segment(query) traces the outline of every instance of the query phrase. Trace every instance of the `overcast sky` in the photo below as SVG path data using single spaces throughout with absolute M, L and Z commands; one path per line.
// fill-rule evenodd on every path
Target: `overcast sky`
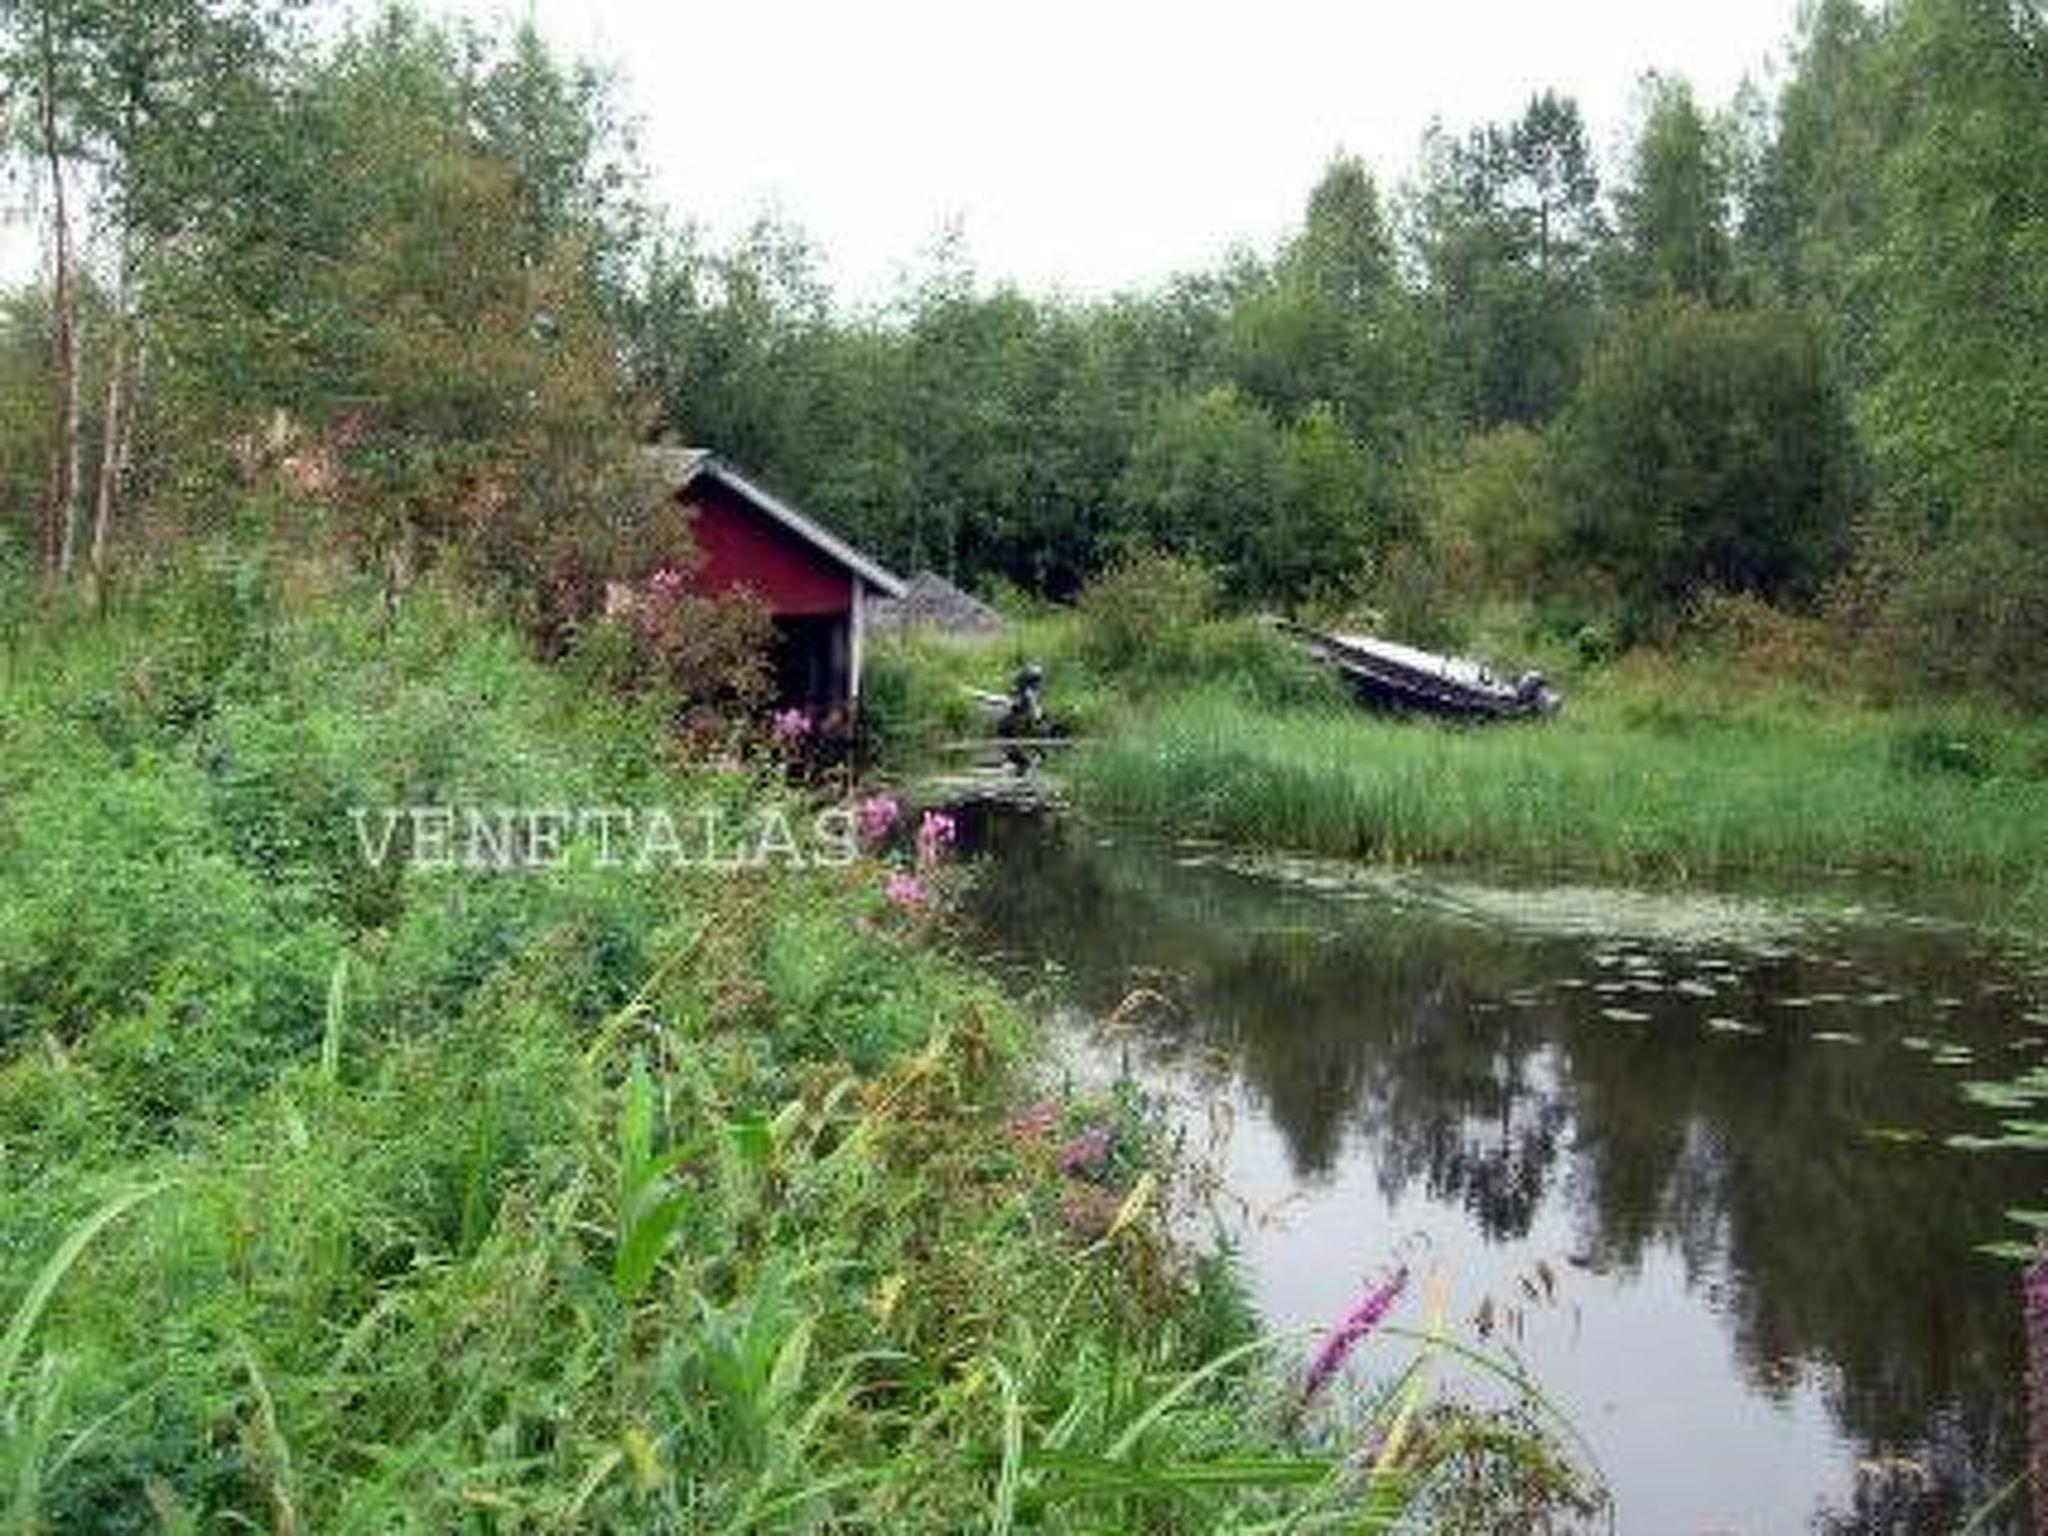
M 1725 103 L 1746 75 L 1763 79 L 1790 36 L 1796 0 L 1263 0 L 1221 7 L 1196 0 L 811 0 L 452 0 L 451 8 L 480 18 L 533 19 L 558 47 L 611 65 L 640 130 L 656 196 L 721 237 L 770 209 L 805 228 L 825 250 L 834 284 L 846 300 L 878 300 L 956 222 L 981 276 L 1093 296 L 1210 264 L 1237 241 L 1265 249 L 1296 220 L 1319 168 L 1340 149 L 1363 155 L 1389 189 L 1410 170 L 1421 133 L 1434 115 L 1454 128 L 1512 116 L 1534 91 L 1552 85 L 1578 97 L 1597 150 L 1611 158 L 1622 141 L 1644 70 L 1687 74 L 1710 106 Z M 0 228 L 0 272 L 18 278 L 37 261 L 31 231 Z
M 1220 7 L 1183 0 L 1042 0 L 1006 6 L 971 0 L 721 0 L 462 0 L 470 14 L 534 17 L 553 41 L 619 67 L 660 195 L 675 209 L 727 233 L 769 206 L 806 228 L 830 254 L 832 275 L 847 297 L 876 297 L 956 219 L 981 274 L 1091 295 L 1209 263 L 1237 240 L 1264 247 L 1294 221 L 1321 164 L 1339 148 L 1360 153 L 1389 185 L 1405 174 L 1432 115 L 1454 126 L 1512 116 L 1534 91 L 1552 85 L 1578 97 L 1597 148 L 1610 153 L 1623 133 L 1643 70 L 1683 72 L 1715 106 L 1784 51 L 1796 0 L 1261 0 Z

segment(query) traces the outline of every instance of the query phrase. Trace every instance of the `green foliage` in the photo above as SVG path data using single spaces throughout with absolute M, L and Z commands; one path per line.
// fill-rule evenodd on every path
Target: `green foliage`
M 82 622 L 9 657 L 0 702 L 9 1017 L 49 1021 L 87 984 L 104 999 L 0 1047 L 0 1484 L 15 1528 L 124 1531 L 290 1523 L 301 1529 L 438 1531 L 490 1522 L 580 1528 L 1223 1529 L 1464 1496 L 1470 1452 L 1450 1436 L 1371 1476 L 1293 1442 L 1274 1343 L 1246 1339 L 1243 1303 L 1214 1266 L 1195 1267 L 1169 1235 L 1160 1163 L 1128 1107 L 1068 1106 L 1065 1119 L 1113 1114 L 1131 1139 L 1105 1174 L 1106 1221 L 1077 1233 L 1056 1155 L 1008 1127 L 1027 1036 L 1006 1003 L 887 911 L 877 869 L 638 872 L 583 863 L 544 876 L 409 867 L 363 912 L 319 825 L 344 795 L 461 802 L 730 799 L 730 775 L 675 776 L 646 720 L 534 664 L 470 602 L 425 590 L 391 624 L 359 618 L 355 601 L 183 599 L 101 626 Z M 131 945 L 119 975 L 39 916 L 63 856 L 107 870 L 158 862 L 184 877 L 190 915 L 138 877 L 105 882 L 67 908 Z M 239 655 L 192 674 L 198 706 L 161 716 L 124 688 L 201 616 L 243 626 Z M 1516 1506 L 1533 1519 L 1576 1486 L 1544 1478 Z M 85 699 L 109 690 L 126 718 L 111 745 Z M 238 1009 L 301 986 L 303 1005 Z
M 373 979 L 360 998 L 367 1026 L 401 1003 L 446 1003 L 487 964 L 532 940 L 545 903 L 529 902 L 515 926 L 488 893 L 458 908 L 407 893 L 421 877 L 365 858 L 354 812 L 473 796 L 478 803 L 555 803 L 588 773 L 570 760 L 543 761 L 517 745 L 541 705 L 529 666 L 503 636 L 444 604 L 427 604 L 393 631 L 338 609 L 307 615 L 281 611 L 259 575 L 233 565 L 166 585 L 149 610 L 105 631 L 87 624 L 14 653 L 1 732 L 8 743 L 0 937 L 0 1050 L 19 1051 L 47 1039 L 99 1085 L 139 1139 L 248 1090 L 276 1054 L 302 1052 L 319 1038 L 336 960 L 354 942 L 418 958 L 405 980 Z M 558 979 L 564 987 L 607 953 L 601 926 Z
M 1878 99 L 1893 111 L 1896 142 L 1881 168 L 1882 222 L 1867 256 L 1871 285 L 1884 295 L 1873 339 L 1874 378 L 1863 402 L 1874 455 L 1934 527 L 1975 504 L 1990 512 L 2015 501 L 2038 512 L 2040 476 L 2048 460 L 2037 426 L 2048 406 L 2048 365 L 2037 348 L 2012 344 L 2048 322 L 2048 280 L 2041 261 L 2048 239 L 2048 105 L 2040 88 L 2048 65 L 2048 26 L 2036 9 L 1966 0 L 1925 0 L 1902 8 L 1884 42 Z
M 1591 265 L 1603 231 L 1593 159 L 1577 107 L 1570 99 L 1548 91 L 1533 97 L 1515 123 L 1477 128 L 1460 139 L 1434 128 L 1425 140 L 1417 212 L 1417 241 L 1441 349 L 1465 419 L 1480 426 L 1540 422 L 1555 410 L 1569 392 L 1592 317 Z
M 1721 112 L 1677 76 L 1651 76 L 1623 180 L 1603 203 L 1585 126 L 1570 99 L 1542 92 L 1514 120 L 1432 133 L 1395 223 L 1360 163 L 1333 160 L 1310 193 L 1300 228 L 1267 259 L 1246 255 L 1156 291 L 1089 306 L 981 289 L 953 244 L 887 320 L 833 317 L 815 277 L 817 257 L 787 234 L 679 261 L 689 301 L 669 311 L 665 356 L 711 346 L 687 387 L 663 388 L 672 419 L 699 434 L 752 442 L 784 485 L 894 558 L 1067 598 L 1133 544 L 1157 543 L 1211 566 L 1231 602 L 1343 607 L 1363 598 L 1412 633 L 1456 634 L 1463 591 L 1575 609 L 1574 627 L 1638 640 L 1679 630 L 1699 591 L 1718 587 L 1802 606 L 1856 553 L 1863 572 L 1843 625 L 1901 679 L 2022 694 L 2036 595 L 2032 385 L 2034 233 L 2039 17 L 1989 0 L 1931 0 L 1876 17 L 1843 0 L 1804 16 L 1791 73 L 1773 100 L 1751 90 Z M 761 392 L 718 346 L 736 325 L 773 384 Z M 1485 437 L 1503 423 L 1543 437 Z
M 678 724 L 686 737 L 706 741 L 748 726 L 773 696 L 773 621 L 765 605 L 748 593 L 703 596 L 690 591 L 651 583 L 629 620 L 644 664 L 634 670 L 641 687 L 650 676 L 664 685 L 679 706 Z
M 1332 409 L 1318 405 L 1284 428 L 1228 387 L 1166 402 L 1155 412 L 1135 447 L 1122 488 L 1147 536 L 1159 545 L 1219 570 L 1229 597 L 1286 602 L 1343 594 L 1362 585 L 1373 553 L 1388 537 L 1391 516 L 1383 473 L 1341 428 Z
M 971 584 L 1002 580 L 1065 600 L 1134 539 L 1164 540 L 1214 562 L 1235 594 L 1291 602 L 1312 589 L 1354 584 L 1391 521 L 1391 462 L 1434 415 L 1435 392 L 1420 313 L 1399 281 L 1377 191 L 1358 163 L 1337 161 L 1313 193 L 1302 233 L 1271 265 L 1252 263 L 1165 296 L 1080 305 L 978 287 L 958 250 L 949 246 L 888 318 L 828 315 L 815 278 L 816 254 L 787 231 L 750 237 L 717 254 L 685 245 L 661 247 L 632 309 L 635 352 L 673 427 L 693 440 L 715 442 L 903 567 L 935 567 Z M 1247 508 L 1285 524 L 1253 539 Z
M 1624 603 L 1638 619 L 1669 612 L 1705 588 L 1793 599 L 1811 597 L 1847 556 L 1854 465 L 1842 403 L 1818 338 L 1793 315 L 1720 313 L 1681 301 L 1653 305 L 1631 317 L 1592 364 L 1560 427 L 1559 467 L 1572 551 L 1613 581 Z
M 1970 691 L 2031 708 L 2048 701 L 2048 683 L 2041 678 L 2038 659 L 2048 641 L 2048 526 L 2028 497 L 2001 507 L 1980 506 L 1939 539 L 1878 536 L 1864 547 L 1853 589 L 1845 594 L 1845 619 L 1880 672 L 1905 692 Z
M 1089 585 L 1078 604 L 1073 639 L 1076 660 L 1094 676 L 1119 691 L 1142 696 L 1206 682 L 1249 700 L 1281 705 L 1327 703 L 1339 696 L 1330 679 L 1306 660 L 1299 649 L 1263 621 L 1219 616 L 1213 580 L 1203 567 L 1171 555 L 1155 553 L 1131 556 Z
M 2048 107 L 2048 32 L 2037 9 L 1928 0 L 1899 9 L 1873 66 L 1893 141 L 1878 173 L 1876 226 L 1858 269 L 1868 295 L 1868 384 L 1859 401 L 1859 420 L 1881 476 L 1874 535 L 1865 546 L 1866 585 L 1876 596 L 1873 634 L 1895 670 L 1942 684 L 1980 689 L 2033 705 L 2047 697 L 2037 664 L 2048 597 L 2047 453 L 2038 426 L 2048 408 L 2048 369 L 2039 347 L 2020 343 L 2048 324 Z
M 1078 606 L 1080 656 L 1091 665 L 1106 672 L 1123 672 L 1171 664 L 1200 628 L 1215 616 L 1216 592 L 1213 576 L 1201 565 L 1178 556 L 1157 552 L 1131 555 L 1090 585 Z
M 1677 76 L 1650 76 L 1620 182 L 1604 199 L 1577 104 L 1546 90 L 1510 120 L 1430 131 L 1411 185 L 1386 192 L 1354 157 L 1326 164 L 1284 240 L 1150 290 L 1089 303 L 983 284 L 954 238 L 884 307 L 838 307 L 803 232 L 768 219 L 721 248 L 643 208 L 626 130 L 602 74 L 552 56 L 530 27 L 496 35 L 395 10 L 327 35 L 244 0 L 151 0 L 126 7 L 23 5 L 9 10 L 0 62 L 26 103 L 51 94 L 60 167 L 96 188 L 97 235 L 120 270 L 80 281 L 84 456 L 108 444 L 118 337 L 149 364 L 111 484 L 128 557 L 173 527 L 260 529 L 376 563 L 392 600 L 437 558 L 509 596 L 551 655 L 575 643 L 608 579 L 641 577 L 629 448 L 649 428 L 718 447 L 890 562 L 1067 601 L 1133 545 L 1160 544 L 1210 565 L 1230 602 L 1330 610 L 1367 601 L 1415 632 L 1456 633 L 1465 577 L 1490 598 L 1570 604 L 1634 637 L 1671 632 L 1704 585 L 1805 602 L 1854 549 L 1860 574 L 1842 622 L 1895 680 L 2032 697 L 2040 586 L 2041 288 L 2042 18 L 2005 0 L 1920 0 L 1876 14 L 1833 0 L 1803 14 L 1788 75 L 1774 97 L 1747 87 L 1725 111 Z M 25 290 L 0 324 L 0 454 L 17 562 L 55 448 L 51 299 Z M 1545 435 L 1544 474 L 1529 443 L 1487 435 L 1506 425 Z M 1625 360 L 1638 345 L 1656 366 L 1632 393 Z M 1675 318 L 1679 300 L 1733 307 L 1727 316 Z
M 1476 592 L 1499 597 L 1523 596 L 1585 579 L 1566 559 L 1566 518 L 1548 439 L 1520 427 L 1505 427 L 1467 439 L 1456 459 L 1430 476 L 1430 503 L 1425 520 L 1428 539 L 1442 561 L 1444 582 L 1468 598 Z
M 1277 429 L 1269 416 L 1226 386 L 1197 395 L 1166 400 L 1154 411 L 1133 451 L 1124 491 L 1149 538 L 1191 560 L 1226 563 L 1246 548 L 1253 533 L 1278 502 L 1281 455 Z
M 2048 781 L 2027 766 L 2041 749 L 2039 733 L 1988 717 L 1968 726 L 1820 706 L 1812 695 L 1685 689 L 1663 667 L 1630 683 L 1612 673 L 1574 692 L 1563 717 L 1536 728 L 1482 730 L 1374 720 L 1351 712 L 1260 711 L 1202 693 L 1168 700 L 1117 737 L 1077 758 L 1071 772 L 1083 805 L 1173 830 L 1259 846 L 1406 861 L 1495 860 L 1526 868 L 1666 879 L 1749 871 L 1808 873 L 1849 870 L 1978 883 L 1995 896 L 2023 891 L 2034 878 L 2038 829 L 2048 811 Z M 2000 765 L 1980 775 L 1951 766 L 1966 761 Z
M 1686 80 L 1652 74 L 1645 82 L 1646 106 L 1633 151 L 1629 182 L 1616 193 L 1630 289 L 1644 296 L 1679 296 L 1710 303 L 1722 297 L 1729 287 L 1731 255 L 1724 222 L 1728 199 L 1729 155 L 1723 136 L 1700 109 Z
M 1855 0 L 1823 0 L 1804 14 L 1794 49 L 1794 65 L 1745 159 L 1738 187 L 1742 206 L 1737 257 L 1752 290 L 1767 303 L 1807 301 L 1838 329 L 1837 343 L 1852 351 L 1861 345 L 1863 295 L 1857 294 L 1852 270 L 1875 215 L 1876 183 L 1889 126 L 1870 86 L 1879 21 Z
M 160 525 L 219 529 L 222 509 L 253 489 L 269 500 L 262 521 L 347 547 L 381 569 L 393 597 L 437 557 L 462 556 L 472 581 L 499 587 L 538 612 L 547 577 L 572 548 L 605 562 L 635 425 L 597 277 L 614 253 L 619 217 L 600 91 L 591 76 L 554 64 L 528 31 L 507 44 L 393 11 L 318 47 L 269 19 L 214 17 L 222 38 L 190 66 L 177 112 L 139 120 L 137 201 L 129 227 L 136 328 L 151 357 L 150 388 L 139 399 L 126 482 L 147 494 Z
M 900 759 L 904 754 L 933 750 L 946 740 L 971 738 L 980 733 L 981 717 L 969 689 L 976 687 L 989 692 L 999 691 L 1000 676 L 995 666 L 984 664 L 981 646 L 965 647 L 930 639 L 904 640 L 872 645 L 864 664 L 862 725 L 887 758 Z
M 658 1154 L 654 1146 L 656 1112 L 652 1082 L 643 1063 L 634 1063 L 623 1091 L 619 1126 L 618 1233 L 612 1280 L 622 1300 L 632 1304 L 643 1296 L 669 1243 L 690 1211 L 689 1189 L 675 1185 L 671 1176 L 693 1149 L 683 1142 Z

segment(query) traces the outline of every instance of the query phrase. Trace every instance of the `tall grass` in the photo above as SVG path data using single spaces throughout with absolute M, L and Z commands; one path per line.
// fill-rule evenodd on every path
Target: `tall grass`
M 1415 1419 L 1404 1394 L 1304 1422 L 1290 1410 L 1296 1342 L 1256 1339 L 1227 1266 L 1196 1260 L 1168 1235 L 1174 1170 L 1135 1124 L 1091 1183 L 1011 1125 L 1031 1043 L 1024 1020 L 881 896 L 878 869 L 604 872 L 578 862 L 557 877 L 364 872 L 337 828 L 351 802 L 619 802 L 783 793 L 766 781 L 676 766 L 645 722 L 546 673 L 461 599 L 423 594 L 389 627 L 341 595 L 297 600 L 228 571 L 117 622 L 18 646 L 0 699 L 0 1318 L 0 1508 L 19 1531 L 956 1530 L 1366 1529 L 1442 1507 L 1467 1524 L 1521 1530 L 1571 1516 L 1582 1486 L 1539 1431 L 1447 1409 L 1394 1457 L 1359 1459 L 1356 1440 Z M 1422 1351 L 1386 1338 L 1372 1363 L 1397 1380 Z M 1065 1128 L 1111 1109 L 1061 1104 Z
M 2038 730 L 1997 720 L 1806 708 L 1797 704 L 1698 704 L 1643 690 L 1619 698 L 1574 700 L 1562 718 L 1545 724 L 1480 729 L 1380 720 L 1348 710 L 1262 711 L 1210 693 L 1176 698 L 1132 719 L 1120 733 L 1078 758 L 1071 771 L 1088 806 L 1183 833 L 1328 854 L 1414 861 L 1484 859 L 1531 867 L 1662 879 L 1739 872 L 1894 872 L 2023 890 L 2036 879 L 2048 820 L 2048 767 Z

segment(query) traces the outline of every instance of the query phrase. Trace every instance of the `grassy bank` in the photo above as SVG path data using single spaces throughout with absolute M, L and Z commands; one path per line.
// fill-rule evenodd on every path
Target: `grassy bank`
M 996 643 L 927 642 L 897 655 L 935 698 L 964 679 L 987 685 L 1024 654 L 1048 659 L 1052 708 L 1071 712 L 1088 744 L 1062 760 L 1062 771 L 1083 808 L 1179 834 L 1327 855 L 1401 861 L 1490 861 L 1527 869 L 1657 881 L 1743 874 L 1860 873 L 1973 884 L 2033 922 L 2048 921 L 2048 885 L 2039 862 L 2048 838 L 2048 727 L 1986 707 L 1878 706 L 1828 688 L 1771 678 L 1721 656 L 1639 657 L 1598 665 L 1542 655 L 1568 691 L 1565 713 L 1550 722 L 1478 728 L 1370 716 L 1311 674 L 1283 641 L 1245 623 L 1194 622 L 1170 639 L 1165 623 L 1129 636 L 1102 636 L 1099 616 L 1037 622 Z
M 609 868 L 583 837 L 544 873 L 366 862 L 349 808 L 392 804 L 721 806 L 735 818 L 790 803 L 771 775 L 670 763 L 655 714 L 533 665 L 510 637 L 462 601 L 422 593 L 388 629 L 366 595 L 231 566 L 171 583 L 121 619 L 18 627 L 0 673 L 0 1527 L 12 1531 L 890 1530 L 1357 1528 L 1362 1518 L 1526 1530 L 1557 1509 L 1563 1473 L 1522 1421 L 1452 1414 L 1419 1389 L 1435 1345 L 1373 1341 L 1385 1393 L 1362 1406 L 1300 1405 L 1300 1343 L 1257 1338 L 1229 1275 L 1168 1238 L 1175 1170 L 1156 1160 L 1142 1105 L 1032 1098 L 1026 1025 L 974 971 L 947 957 L 932 913 L 888 900 L 883 867 Z
M 2034 767 L 2021 776 L 1979 776 L 1950 765 L 1943 754 L 1970 750 L 1939 722 L 1903 722 L 1876 715 L 1716 718 L 1593 705 L 1550 724 L 1482 730 L 1375 721 L 1339 711 L 1260 711 L 1214 694 L 1196 694 L 1149 709 L 1072 766 L 1078 792 L 1091 807 L 1190 834 L 1337 855 L 1412 861 L 1482 859 L 1529 867 L 1662 879 L 1749 872 L 1899 873 L 2025 891 L 2036 878 L 2048 816 L 2048 780 Z

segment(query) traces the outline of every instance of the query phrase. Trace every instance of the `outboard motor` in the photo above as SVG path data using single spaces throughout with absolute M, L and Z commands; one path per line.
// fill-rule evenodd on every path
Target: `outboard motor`
M 1517 679 L 1514 688 L 1514 695 L 1518 704 L 1528 713 L 1547 716 L 1556 713 L 1561 707 L 1561 696 L 1548 683 L 1543 674 L 1533 670 L 1522 673 Z

